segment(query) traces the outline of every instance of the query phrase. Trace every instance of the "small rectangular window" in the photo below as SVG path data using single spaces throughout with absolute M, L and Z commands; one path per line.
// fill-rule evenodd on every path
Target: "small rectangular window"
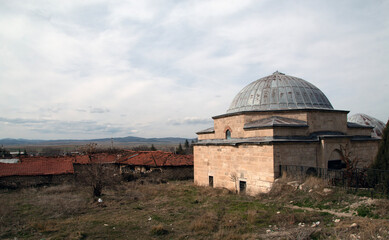
M 209 176 L 209 186 L 212 187 L 213 187 L 213 176 Z
M 241 193 L 245 193 L 246 189 L 246 181 L 239 181 L 239 192 Z

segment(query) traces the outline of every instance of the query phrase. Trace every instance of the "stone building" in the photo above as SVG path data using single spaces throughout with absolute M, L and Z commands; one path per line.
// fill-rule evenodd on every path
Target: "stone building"
M 214 126 L 205 130 L 198 132 L 198 142 L 194 147 L 194 184 L 225 188 L 235 191 L 243 191 L 251 195 L 269 191 L 274 181 L 280 174 L 280 165 L 293 165 L 324 168 L 341 168 L 341 146 L 346 148 L 354 156 L 358 158 L 358 167 L 367 166 L 372 163 L 377 151 L 379 139 L 371 136 L 372 127 L 349 122 L 347 122 L 348 111 L 340 110 L 335 110 L 323 92 L 310 83 L 302 79 L 277 72 L 253 82 L 241 90 L 232 101 L 227 113 L 213 117 Z

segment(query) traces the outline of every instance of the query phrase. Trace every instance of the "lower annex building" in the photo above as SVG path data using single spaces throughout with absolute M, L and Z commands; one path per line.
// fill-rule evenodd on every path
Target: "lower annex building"
M 251 195 L 269 191 L 275 179 L 280 176 L 280 165 L 293 165 L 324 168 L 342 168 L 340 147 L 347 147 L 352 154 L 358 158 L 358 167 L 368 166 L 372 163 L 378 149 L 379 138 L 372 137 L 372 127 L 346 121 L 349 111 L 335 110 L 323 92 L 312 84 L 300 78 L 286 75 L 277 71 L 271 75 L 253 82 L 241 90 L 233 100 L 226 114 L 214 116 L 214 127 L 198 132 L 198 142 L 194 147 L 194 182 L 198 185 L 227 188 L 233 191 L 243 191 Z

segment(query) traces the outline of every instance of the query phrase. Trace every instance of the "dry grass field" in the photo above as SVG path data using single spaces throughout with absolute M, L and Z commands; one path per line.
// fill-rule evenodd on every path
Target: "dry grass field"
M 389 201 L 384 199 L 374 199 L 348 194 L 343 190 L 329 188 L 314 179 L 310 179 L 298 189 L 284 180 L 280 180 L 269 194 L 253 197 L 235 194 L 223 189 L 214 189 L 194 186 L 192 182 L 170 182 L 166 184 L 154 184 L 126 182 L 118 186 L 104 189 L 103 202 L 99 202 L 91 196 L 91 190 L 86 187 L 65 185 L 15 190 L 0 190 L 0 239 L 7 239 L 389 239 Z

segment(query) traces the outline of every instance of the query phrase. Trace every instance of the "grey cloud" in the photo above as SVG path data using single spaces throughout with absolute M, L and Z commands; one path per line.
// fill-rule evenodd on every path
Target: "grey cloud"
M 110 111 L 108 108 L 91 107 L 90 107 L 85 109 L 83 108 L 77 108 L 75 111 L 82 113 L 81 112 L 97 113 L 98 114 L 111 112 Z
M 29 130 L 42 133 L 55 133 L 60 134 L 64 133 L 85 134 L 91 134 L 89 133 L 97 134 L 101 133 L 110 134 L 130 132 L 137 131 L 128 127 L 123 127 L 118 125 L 114 125 L 109 123 L 102 123 L 94 121 L 68 121 L 52 120 L 38 119 L 40 120 L 32 119 L 10 118 L 6 118 L 0 117 L 0 124 L 10 124 L 19 126 L 24 127 L 28 127 Z
M 105 108 L 90 108 L 90 113 L 105 113 L 110 112 L 109 109 Z
M 190 117 L 186 117 L 188 118 L 180 119 L 170 119 L 167 121 L 169 125 L 173 125 L 177 126 L 184 125 L 195 125 L 208 124 L 212 124 L 212 119 L 208 118 L 202 118 Z

